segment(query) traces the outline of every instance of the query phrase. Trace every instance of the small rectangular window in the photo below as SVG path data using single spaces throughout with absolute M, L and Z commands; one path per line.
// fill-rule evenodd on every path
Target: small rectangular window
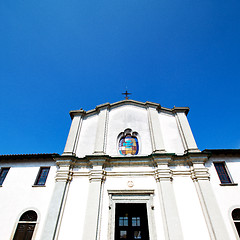
M 128 226 L 128 217 L 119 217 L 119 226 Z
M 140 217 L 132 217 L 132 226 L 140 226 Z
M 10 168 L 1 168 L 0 173 L 0 185 L 2 185 L 5 179 Z
M 127 231 L 123 230 L 121 230 L 120 233 L 120 239 L 127 239 Z
M 41 167 L 39 171 L 38 175 L 35 182 L 35 185 L 42 186 L 44 186 L 50 169 L 50 167 Z
M 217 173 L 222 184 L 231 184 L 232 182 L 227 170 L 225 163 L 226 162 L 215 162 L 214 165 L 216 169 Z

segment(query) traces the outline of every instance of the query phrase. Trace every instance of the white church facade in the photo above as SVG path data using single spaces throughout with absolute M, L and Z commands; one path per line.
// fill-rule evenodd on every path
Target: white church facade
M 185 107 L 164 108 L 160 104 L 149 102 L 141 102 L 128 99 L 111 104 L 103 104 L 90 111 L 79 110 L 70 112 L 72 122 L 65 148 L 62 155 L 54 154 L 0 155 L 0 195 L 1 203 L 0 208 L 1 240 L 125 240 L 229 240 L 239 239 L 240 233 L 240 167 L 240 150 L 199 150 L 187 119 L 189 108 Z

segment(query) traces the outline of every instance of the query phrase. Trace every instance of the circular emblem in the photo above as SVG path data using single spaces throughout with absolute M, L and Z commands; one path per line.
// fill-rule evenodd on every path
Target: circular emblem
M 128 181 L 127 185 L 129 186 L 127 187 L 133 187 L 134 185 L 133 181 Z

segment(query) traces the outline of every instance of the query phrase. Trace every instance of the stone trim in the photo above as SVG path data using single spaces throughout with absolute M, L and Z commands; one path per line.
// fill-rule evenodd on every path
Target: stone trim
M 154 190 L 152 189 L 142 189 L 126 190 L 113 190 L 109 189 L 111 190 L 107 190 L 108 194 L 113 195 L 139 195 L 137 194 L 143 195 L 147 195 L 154 194 Z M 122 197 L 123 196 L 119 197 L 122 198 Z
M 58 160 L 56 163 L 58 167 L 55 178 L 56 183 L 57 182 L 68 182 L 72 180 L 72 173 L 73 161 L 71 160 Z
M 210 176 L 208 168 L 206 168 L 204 164 L 208 159 L 206 155 L 205 156 L 203 155 L 201 156 L 200 154 L 199 156 L 189 155 L 189 162 L 190 162 L 192 166 L 190 166 L 191 173 L 191 177 L 193 181 L 206 180 L 210 181 Z
M 220 183 L 222 184 L 218 184 L 221 186 L 238 186 L 238 183 Z
M 162 107 L 160 104 L 147 101 L 146 103 L 134 100 L 129 99 L 125 100 L 127 99 L 110 104 L 111 103 L 108 103 L 102 104 L 95 107 L 96 108 L 88 111 L 85 111 L 81 109 L 80 110 L 76 110 L 70 111 L 70 115 L 73 120 L 74 115 L 75 116 L 80 115 L 90 115 L 96 113 L 98 113 L 101 109 L 106 108 L 106 107 L 110 109 L 116 107 L 126 105 L 133 105 L 141 107 L 146 108 L 150 106 L 157 109 L 158 111 L 160 110 L 162 111 L 174 113 L 179 112 L 183 112 L 187 115 L 189 108 L 187 107 L 175 107 L 171 109 Z
M 86 111 L 85 111 L 83 109 L 77 110 L 70 111 L 70 115 L 72 120 L 74 117 L 75 116 L 79 116 L 84 117 L 86 115 Z
M 10 239 L 13 239 L 14 237 L 19 223 L 35 223 L 35 226 L 32 237 L 33 240 L 35 239 L 38 231 L 39 223 L 41 219 L 41 215 L 39 210 L 37 208 L 33 207 L 27 207 L 29 208 L 25 208 L 20 212 L 15 220 L 14 226 L 12 231 L 11 234 Z M 32 210 L 36 212 L 37 214 L 37 221 L 19 221 L 21 216 L 26 212 L 30 210 Z
M 104 170 L 102 169 L 97 169 L 93 168 L 95 169 L 90 170 L 89 175 L 89 181 L 92 182 L 96 182 L 100 181 L 101 182 L 105 180 L 105 175 L 106 175 Z
M 207 168 L 203 167 L 202 167 L 195 166 L 191 167 L 191 177 L 193 181 L 206 180 L 210 181 L 208 180 L 210 180 L 210 176 L 209 171 Z M 194 165 L 196 165 L 195 163 Z
M 114 177 L 127 176 L 132 176 L 136 177 L 149 176 L 154 176 L 155 172 L 153 171 L 129 171 L 123 172 L 107 171 L 107 169 L 105 173 L 107 177 L 108 176 Z
M 104 177 L 103 181 L 107 177 L 119 177 L 128 176 L 130 175 L 135 177 L 150 176 L 156 176 L 156 170 L 142 171 L 126 171 L 122 172 L 114 171 L 109 171 L 105 168 L 104 172 L 103 169 L 101 173 Z M 191 170 L 172 170 L 171 168 L 171 173 L 172 177 L 175 176 L 191 176 Z M 89 171 L 84 172 L 80 172 L 76 171 L 73 170 L 72 175 L 74 177 L 89 177 L 90 173 Z M 237 185 L 236 183 L 234 186 Z
M 150 240 L 157 240 L 156 231 L 156 229 L 154 217 L 154 207 L 153 200 L 154 190 L 148 189 L 140 189 L 136 190 L 108 190 L 109 198 L 109 220 L 108 239 L 110 240 L 114 240 L 115 226 L 115 213 L 116 203 L 145 203 L 147 208 L 148 225 L 149 231 L 149 236 Z
M 94 165 L 101 165 L 105 168 L 117 166 L 139 166 L 137 165 L 145 166 L 149 166 L 153 167 L 160 163 L 167 162 L 169 166 L 175 166 L 179 165 L 192 166 L 193 162 L 198 163 L 205 163 L 208 159 L 208 154 L 199 152 L 194 153 L 187 153 L 183 155 L 177 155 L 173 153 L 155 153 L 150 155 L 144 156 L 137 155 L 129 156 L 112 156 L 99 154 L 87 155 L 82 158 L 71 156 L 64 155 L 59 157 L 55 160 L 57 165 L 65 163 L 68 164 L 68 161 L 72 161 L 71 165 L 76 168 L 81 167 L 91 168 Z

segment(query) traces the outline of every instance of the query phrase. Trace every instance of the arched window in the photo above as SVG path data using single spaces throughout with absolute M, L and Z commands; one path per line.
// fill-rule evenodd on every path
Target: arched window
M 133 134 L 131 129 L 126 129 L 123 133 L 119 134 L 121 135 L 119 142 L 119 153 L 122 155 L 137 155 L 139 151 L 139 145 L 137 137 L 136 138 L 137 133 L 135 132 L 133 132 Z
M 29 210 L 21 215 L 13 240 L 31 240 L 33 234 L 37 219 L 37 214 L 35 211 L 31 210 Z
M 233 210 L 232 213 L 232 217 L 237 231 L 240 238 L 240 208 L 237 208 Z

